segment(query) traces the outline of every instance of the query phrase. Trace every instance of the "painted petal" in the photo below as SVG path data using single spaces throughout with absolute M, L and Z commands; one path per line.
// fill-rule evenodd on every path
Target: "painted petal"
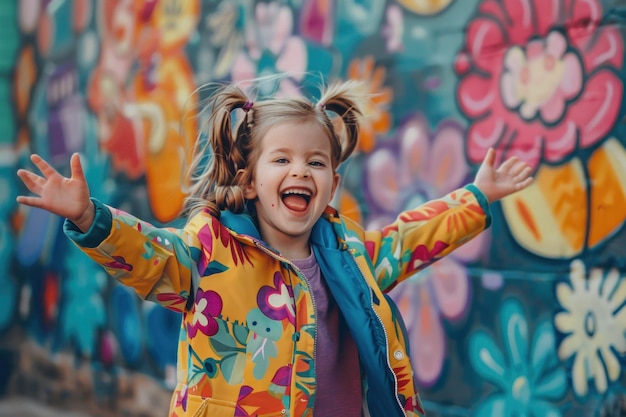
M 250 80 L 256 76 L 256 65 L 251 61 L 247 55 L 240 53 L 235 59 L 232 67 L 231 76 L 233 82 L 241 82 L 245 80 Z M 246 88 L 251 85 L 249 82 L 244 85 L 242 83 L 242 88 Z
M 468 138 L 467 151 L 470 161 L 475 164 L 481 163 L 489 147 L 495 147 L 502 139 L 507 131 L 505 123 L 501 118 L 495 117 L 488 117 L 472 123 L 469 129 L 467 136 Z M 503 152 L 500 149 L 500 154 Z
M 619 272 L 616 268 L 612 268 L 606 272 L 606 275 L 602 283 L 601 282 L 600 295 L 605 299 L 610 300 L 615 297 L 612 295 L 615 290 L 619 288 L 620 282 L 620 276 Z M 619 304 L 615 304 L 613 308 L 617 308 L 621 303 Z
M 457 96 L 461 109 L 466 116 L 470 118 L 477 118 L 492 110 L 498 97 L 498 92 L 497 81 L 493 78 L 486 78 L 475 73 L 471 73 L 460 80 L 457 92 Z
M 470 22 L 467 29 L 466 42 L 466 46 L 474 63 L 482 70 L 490 74 L 493 73 L 494 69 L 499 69 L 502 65 L 502 55 L 506 49 L 505 47 L 506 43 L 501 23 L 486 17 L 477 17 Z
M 296 79 L 301 80 L 308 64 L 308 58 L 305 44 L 301 38 L 295 37 L 291 37 L 286 42 L 275 64 L 277 69 L 282 72 L 288 73 Z
M 548 100 L 548 101 L 542 104 L 539 111 L 543 120 L 549 124 L 553 124 L 559 120 L 563 114 L 565 109 L 565 101 L 563 95 L 556 92 Z
M 520 127 L 520 129 L 515 132 L 516 134 L 509 148 L 503 158 L 507 158 L 512 156 L 516 156 L 521 160 L 527 163 L 532 168 L 537 168 L 541 158 L 541 152 L 543 136 L 542 135 L 543 133 L 539 124 L 535 122 L 534 124 Z M 501 143 L 496 150 L 497 153 L 507 145 L 507 143 Z
M 432 150 L 430 154 L 430 182 L 436 186 L 438 195 L 444 195 L 452 191 L 457 188 L 466 181 L 469 169 L 465 158 L 464 149 L 464 133 L 458 125 L 450 123 L 440 124 L 434 135 Z
M 502 75 L 500 83 L 500 92 L 501 98 L 505 106 L 512 109 L 518 106 L 521 102 L 521 98 L 517 92 L 516 83 L 516 75 L 512 72 L 507 72 Z
M 587 288 L 585 292 L 592 294 L 595 297 L 600 294 L 600 286 L 603 282 L 604 270 L 598 267 L 589 270 L 589 276 L 587 282 Z
M 561 58 L 565 52 L 567 48 L 567 42 L 563 35 L 559 32 L 553 31 L 547 37 L 545 41 L 545 52 L 551 55 L 555 58 Z
M 483 417 L 506 416 L 510 416 L 508 408 L 509 403 L 507 402 L 503 396 L 498 395 L 494 395 L 481 402 L 476 411 L 473 415 L 476 417 Z
M 518 46 L 514 46 L 508 49 L 504 57 L 504 69 L 512 74 L 516 77 L 520 74 L 522 70 L 527 64 L 527 59 L 526 54 L 522 48 Z
M 507 20 L 507 16 L 505 16 L 504 11 L 501 0 L 483 0 L 478 7 L 478 11 L 482 14 L 493 17 L 496 21 L 503 22 Z
M 503 338 L 511 361 L 511 365 L 526 367 L 528 356 L 527 357 L 528 341 L 528 331 L 527 324 L 520 302 L 514 299 L 508 299 L 502 306 L 500 314 L 500 324 Z
M 399 156 L 400 160 L 399 176 L 399 183 L 402 188 L 406 187 L 409 188 L 417 179 L 428 180 L 429 167 L 431 167 L 430 160 L 431 143 L 428 124 L 426 120 L 422 117 L 413 117 L 403 125 L 400 131 L 400 143 L 401 148 Z
M 626 279 L 624 278 L 617 277 L 618 280 L 614 283 L 609 283 L 605 284 L 605 290 L 609 295 L 610 304 L 615 312 L 626 300 Z M 616 316 L 616 317 L 620 317 L 626 312 L 626 308 L 622 308 Z M 621 322 L 625 326 L 626 328 L 626 322 Z M 606 279 L 612 279 L 611 275 Z M 616 276 L 620 273 L 616 271 Z
M 561 21 L 562 5 L 561 1 L 554 0 L 550 1 L 542 0 L 532 0 L 535 12 L 533 16 L 536 23 L 536 33 L 541 37 L 547 36 L 549 30 Z
M 579 259 L 576 259 L 570 263 L 570 282 L 573 288 L 573 293 L 578 293 L 586 291 L 586 286 L 587 276 L 585 264 Z
M 284 47 L 288 39 L 293 34 L 293 16 L 290 8 L 285 6 L 281 6 L 272 24 L 273 33 L 270 40 L 269 49 L 276 55 L 278 55 Z
M 258 44 L 261 40 L 260 31 L 258 25 L 251 25 L 246 28 L 244 34 L 244 40 L 245 44 L 248 54 L 256 60 L 260 58 L 261 54 L 261 45 Z
M 533 390 L 534 397 L 542 398 L 555 401 L 561 400 L 566 393 L 568 388 L 568 380 L 566 372 L 561 368 L 555 368 L 552 372 L 544 376 L 535 383 Z
M 384 208 L 390 211 L 396 211 L 398 208 L 398 193 L 399 189 L 397 167 L 397 162 L 393 153 L 387 149 L 381 148 L 371 154 L 367 162 L 366 171 L 367 169 L 367 189 L 372 191 L 371 196 L 379 207 Z
M 600 347 L 600 354 L 606 367 L 606 371 L 611 382 L 617 381 L 620 375 L 622 369 L 620 363 L 617 358 L 613 350 L 611 350 L 609 346 L 605 345 Z
M 500 349 L 488 335 L 482 331 L 478 331 L 471 336 L 469 347 L 469 358 L 472 366 L 479 376 L 491 382 L 502 389 L 506 389 L 508 385 L 507 376 L 507 371 L 504 358 Z
M 572 119 L 576 121 L 581 130 L 580 145 L 583 147 L 591 146 L 596 143 L 601 139 L 612 129 L 617 118 L 623 95 L 623 84 L 619 78 L 612 72 L 608 70 L 600 70 L 593 75 L 586 83 L 583 94 L 571 108 L 567 115 Z
M 556 327 L 560 332 L 565 333 L 570 333 L 574 331 L 578 327 L 578 323 L 574 320 L 572 315 L 568 312 L 560 312 L 555 314 L 554 321 Z
M 536 34 L 534 24 L 534 17 L 537 13 L 534 9 L 532 1 L 528 0 L 505 0 L 503 2 L 506 14 L 509 16 L 508 22 L 512 23 L 506 29 L 512 44 L 519 45 L 525 44 L 529 38 Z
M 291 98 L 298 97 L 302 96 L 302 92 L 297 85 L 293 80 L 294 79 L 286 78 L 280 81 L 279 89 L 276 94 L 276 98 Z
M 538 325 L 535 331 L 532 344 L 531 353 L 530 364 L 534 374 L 539 377 L 552 368 L 556 361 L 555 352 L 555 342 L 553 328 L 549 321 L 544 321 Z
M 490 228 L 485 230 L 477 236 L 454 251 L 454 258 L 464 263 L 471 262 L 477 260 L 489 247 L 492 237 L 492 230 Z M 500 283 L 502 278 L 498 273 L 494 273 L 490 277 L 488 273 L 483 275 L 489 282 L 489 277 L 494 278 L 494 275 L 500 277 L 494 280 Z
M 591 364 L 591 371 L 594 378 L 595 386 L 597 391 L 602 394 L 602 393 L 606 392 L 608 385 L 607 380 L 607 376 L 604 367 L 597 354 L 593 354 L 595 355 L 589 357 Z
M 573 53 L 568 53 L 562 58 L 565 66 L 565 71 L 562 77 L 560 87 L 565 99 L 570 99 L 579 94 L 584 84 L 581 64 L 577 56 Z
M 546 131 L 546 137 L 544 141 L 544 158 L 550 162 L 559 162 L 572 153 L 577 143 L 579 129 L 575 122 L 570 119 L 568 119 L 557 125 L 552 129 Z M 559 102 L 563 103 L 562 98 Z
M 561 411 L 554 405 L 548 402 L 534 399 L 529 405 L 529 415 L 535 417 L 561 417 L 562 415 Z
M 601 6 L 598 1 L 569 1 L 567 7 L 571 14 L 568 17 L 565 25 L 570 42 L 578 48 L 583 56 L 588 50 L 589 44 L 598 30 L 598 24 L 602 18 L 602 13 Z M 591 68 L 586 69 L 591 71 Z
M 413 329 L 413 335 L 411 345 L 411 357 L 414 362 L 415 372 L 417 377 L 421 383 L 429 387 L 436 382 L 440 376 L 443 365 L 444 358 L 446 353 L 444 332 L 437 312 L 428 296 L 421 298 L 422 303 L 418 312 L 418 316 Z
M 575 393 L 579 396 L 586 396 L 588 389 L 588 385 L 587 381 L 588 375 L 586 370 L 587 364 L 586 356 L 581 352 L 575 356 L 575 358 L 571 373 L 572 377 L 572 387 Z
M 469 297 L 470 289 L 469 277 L 466 269 L 452 258 L 444 258 L 431 266 L 431 282 L 433 287 L 439 308 L 442 313 L 446 318 L 454 320 L 460 318 L 467 309 Z
M 560 282 L 556 287 L 556 297 L 561 306 L 570 312 L 575 305 L 572 303 L 573 299 L 573 292 L 572 288 L 569 284 L 565 282 Z
M 569 360 L 572 356 L 576 355 L 581 356 L 578 353 L 582 343 L 581 338 L 578 333 L 574 332 L 565 338 L 560 344 L 558 350 L 558 357 L 563 361 Z
M 589 47 L 582 55 L 587 70 L 591 71 L 603 65 L 611 66 L 619 69 L 623 66 L 624 50 L 623 38 L 616 27 L 606 26 L 601 26 L 594 34 L 593 42 L 589 46 Z

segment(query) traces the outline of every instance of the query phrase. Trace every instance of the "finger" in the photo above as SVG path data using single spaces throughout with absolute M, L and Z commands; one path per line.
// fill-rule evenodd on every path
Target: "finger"
M 522 172 L 526 170 L 527 168 L 530 169 L 530 167 L 523 161 L 518 159 L 516 163 L 509 169 L 509 174 L 514 177 L 515 177 L 519 176 Z
M 42 183 L 46 181 L 41 177 L 27 170 L 19 169 L 17 172 L 18 177 L 19 177 L 28 189 L 30 191 L 36 194 L 41 194 Z
M 527 178 L 521 182 L 516 184 L 516 188 L 519 190 L 521 190 L 531 185 L 534 180 L 534 178 L 533 177 L 529 177 Z
M 482 164 L 486 166 L 493 167 L 495 162 L 495 150 L 491 147 L 490 147 L 487 152 L 484 159 Z
M 85 176 L 84 173 L 80 159 L 80 157 L 78 153 L 74 153 L 71 157 L 70 163 L 71 173 L 71 178 L 74 179 L 85 180 Z
M 39 208 L 43 208 L 43 204 L 42 200 L 38 197 L 24 196 L 18 196 L 16 199 L 17 203 L 33 207 Z
M 498 170 L 498 171 L 503 172 L 510 172 L 511 168 L 519 161 L 520 161 L 518 157 L 516 156 L 511 156 L 501 164 Z
M 38 155 L 37 154 L 33 154 L 32 156 L 31 154 L 31 160 L 37 167 L 43 175 L 47 178 L 53 175 L 59 175 L 57 171 L 42 158 Z
M 531 167 L 527 166 L 525 166 L 523 170 L 514 177 L 517 182 L 522 181 L 531 176 L 532 171 Z

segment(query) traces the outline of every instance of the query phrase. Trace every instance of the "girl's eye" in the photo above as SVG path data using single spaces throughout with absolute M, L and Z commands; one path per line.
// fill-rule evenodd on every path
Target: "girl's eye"
M 288 162 L 289 161 L 285 158 L 279 158 L 274 161 L 277 163 L 283 164 Z
M 325 165 L 325 164 L 319 161 L 314 161 L 310 162 L 310 165 L 317 167 L 324 167 Z

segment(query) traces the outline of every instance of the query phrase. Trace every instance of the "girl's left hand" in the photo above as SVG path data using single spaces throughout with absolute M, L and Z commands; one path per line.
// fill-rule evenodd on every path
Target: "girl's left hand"
M 496 168 L 494 167 L 495 157 L 495 151 L 490 147 L 478 171 L 474 180 L 474 185 L 480 189 L 487 198 L 490 203 L 500 199 L 525 188 L 533 182 L 531 175 L 532 169 L 524 162 L 515 156 L 509 158 Z

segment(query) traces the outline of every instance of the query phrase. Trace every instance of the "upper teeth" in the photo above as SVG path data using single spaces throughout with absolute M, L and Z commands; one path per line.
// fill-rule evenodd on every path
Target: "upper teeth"
M 295 194 L 299 195 L 310 196 L 310 192 L 303 190 L 289 190 L 282 193 L 285 195 Z

